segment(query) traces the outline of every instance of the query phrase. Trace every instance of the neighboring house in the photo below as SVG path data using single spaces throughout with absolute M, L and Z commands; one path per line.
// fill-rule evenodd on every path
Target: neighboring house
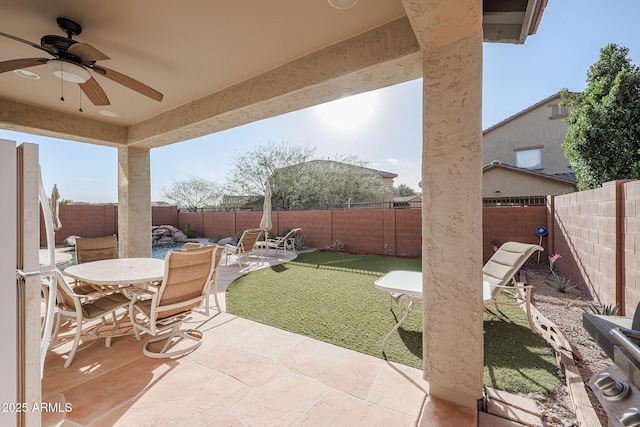
M 421 206 L 422 198 L 417 195 L 412 195 L 410 196 L 395 196 L 393 199 L 393 208 L 420 208 Z
M 220 208 L 224 210 L 229 210 L 233 211 L 238 210 L 258 210 L 262 209 L 262 198 L 257 196 L 235 195 L 223 195 L 222 200 L 220 204 Z
M 505 197 L 507 193 L 514 196 L 556 194 L 575 191 L 575 174 L 571 168 L 562 147 L 567 130 L 564 120 L 568 115 L 568 109 L 559 105 L 563 100 L 558 93 L 543 100 L 483 131 L 482 150 L 484 170 L 483 175 L 483 197 L 494 197 L 495 191 L 501 191 L 500 196 Z M 510 182 L 499 182 L 502 177 Z M 534 172 L 527 174 L 524 170 Z
M 546 174 L 535 170 L 517 167 L 501 163 L 496 161 L 483 167 L 483 181 L 482 198 L 532 196 L 555 195 L 569 193 L 576 191 L 576 185 L 575 180 L 555 175 Z

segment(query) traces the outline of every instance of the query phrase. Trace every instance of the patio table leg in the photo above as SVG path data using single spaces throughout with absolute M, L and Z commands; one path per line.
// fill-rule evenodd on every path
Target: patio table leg
M 386 336 L 383 340 L 382 346 L 382 350 L 383 354 L 386 343 L 393 333 L 397 331 L 402 325 L 407 318 L 412 309 L 415 299 L 411 298 L 406 295 L 402 295 L 402 296 L 399 302 L 399 306 L 401 306 L 403 300 L 407 300 L 407 305 L 404 313 L 398 322 Z M 400 312 L 402 312 L 402 309 L 400 307 Z

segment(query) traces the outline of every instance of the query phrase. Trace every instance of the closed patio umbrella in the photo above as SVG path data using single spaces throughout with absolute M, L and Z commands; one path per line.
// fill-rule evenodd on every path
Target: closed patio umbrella
M 54 184 L 50 200 L 50 207 L 53 221 L 53 225 L 54 231 L 58 231 L 62 226 L 61 222 L 59 218 L 59 202 L 60 196 L 56 184 Z
M 269 182 L 267 182 L 265 187 L 265 191 L 263 209 L 263 213 L 260 224 L 260 229 L 267 231 L 272 228 L 271 213 L 272 208 L 271 201 L 272 194 Z

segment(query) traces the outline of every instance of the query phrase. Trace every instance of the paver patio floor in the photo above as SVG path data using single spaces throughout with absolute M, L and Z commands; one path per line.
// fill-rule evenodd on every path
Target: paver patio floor
M 42 426 L 376 426 L 417 426 L 425 402 L 429 402 L 421 426 L 454 426 L 475 424 L 476 413 L 453 406 L 433 404 L 433 399 L 427 397 L 427 385 L 420 370 L 387 361 L 244 319 L 224 312 L 212 311 L 211 318 L 197 313 L 185 327 L 200 329 L 204 335 L 202 345 L 190 354 L 175 359 L 153 359 L 143 356 L 142 347 L 149 338 L 145 334 L 139 343 L 132 334 L 113 338 L 111 348 L 104 348 L 105 339 L 86 334 L 70 368 L 62 368 L 71 342 L 59 342 L 48 353 L 42 385 L 42 401 L 69 407 L 69 412 L 46 412 L 42 414 Z M 220 274 L 219 299 L 224 299 L 224 291 L 230 282 L 243 273 L 287 261 L 282 256 L 267 258 L 268 263 L 253 262 L 242 270 L 232 263 Z

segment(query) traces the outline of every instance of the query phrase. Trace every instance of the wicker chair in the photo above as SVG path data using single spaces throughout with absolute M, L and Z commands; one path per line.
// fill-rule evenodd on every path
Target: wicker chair
M 199 346 L 203 337 L 202 332 L 196 329 L 181 330 L 180 327 L 184 321 L 188 320 L 191 311 L 204 303 L 208 306 L 208 295 L 215 272 L 216 256 L 219 248 L 215 246 L 210 246 L 198 249 L 169 251 L 165 259 L 165 275 L 159 290 L 150 298 L 132 302 L 129 308 L 129 314 L 137 341 L 141 339 L 140 330 L 156 337 L 149 340 L 143 347 L 143 351 L 146 356 L 153 358 L 166 358 L 182 355 L 193 350 Z M 169 351 L 173 346 L 183 340 L 191 340 L 196 341 L 192 345 Z M 149 346 L 154 342 L 167 340 L 160 351 L 153 351 Z
M 78 264 L 107 259 L 113 259 L 118 258 L 117 239 L 116 235 L 93 238 L 77 238 L 75 247 L 76 249 L 76 259 Z

